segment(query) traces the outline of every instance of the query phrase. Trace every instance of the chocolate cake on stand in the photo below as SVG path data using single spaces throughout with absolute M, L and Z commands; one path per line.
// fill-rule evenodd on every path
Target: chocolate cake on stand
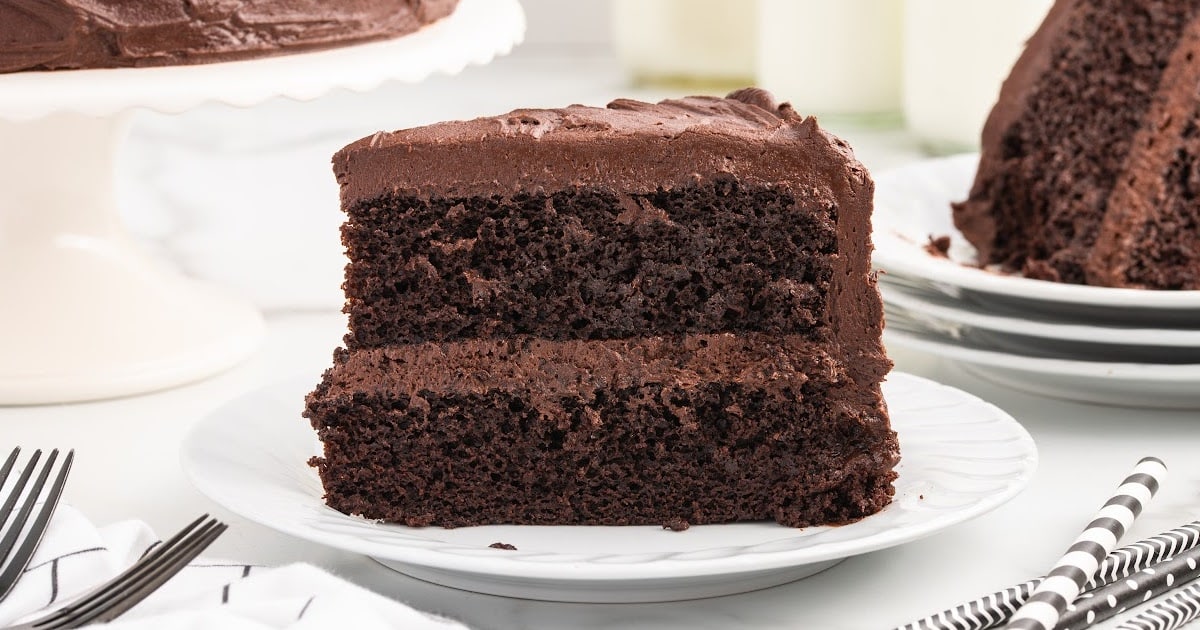
M 278 96 L 310 100 L 336 88 L 367 90 L 389 80 L 418 82 L 435 73 L 457 73 L 469 64 L 482 64 L 510 50 L 524 35 L 524 15 L 516 0 L 462 0 L 453 14 L 412 34 L 396 39 L 293 55 L 202 65 L 0 74 L 0 224 L 0 404 L 57 403 L 135 394 L 192 382 L 232 366 L 254 351 L 263 331 L 262 317 L 251 305 L 166 269 L 139 251 L 119 220 L 112 173 L 116 148 L 125 134 L 130 110 L 141 107 L 174 114 L 211 101 L 247 107 Z

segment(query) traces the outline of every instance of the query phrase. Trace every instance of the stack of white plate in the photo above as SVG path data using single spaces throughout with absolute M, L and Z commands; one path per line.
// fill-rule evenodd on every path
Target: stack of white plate
M 976 266 L 975 250 L 952 224 L 950 204 L 965 198 L 974 177 L 978 156 L 966 155 L 917 163 L 876 175 L 875 256 L 886 313 L 885 341 L 890 345 L 922 350 L 955 361 L 972 374 L 1023 390 L 1056 397 L 1107 404 L 1178 408 L 1200 408 L 1200 291 L 1157 291 L 1079 286 L 1036 280 Z M 950 236 L 951 244 L 947 257 L 928 247 L 930 237 Z

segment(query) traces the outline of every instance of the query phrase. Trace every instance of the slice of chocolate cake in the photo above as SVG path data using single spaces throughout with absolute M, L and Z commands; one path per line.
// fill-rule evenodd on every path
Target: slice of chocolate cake
M 345 285 L 350 331 L 323 381 L 309 397 L 306 412 L 325 446 L 316 462 L 331 506 L 344 512 L 412 525 L 539 524 L 651 524 L 672 526 L 766 519 L 793 526 L 849 521 L 876 512 L 890 501 L 898 453 L 878 386 L 890 367 L 881 347 L 881 304 L 869 268 L 873 184 L 846 145 L 759 90 L 747 90 L 722 98 L 696 97 L 653 104 L 622 100 L 603 108 L 516 111 L 503 116 L 375 135 L 346 147 L 334 159 L 347 219 L 342 235 L 350 258 Z
M 981 263 L 1002 265 L 1036 278 L 1102 286 L 1159 289 L 1200 289 L 1200 125 L 1200 0 L 1058 0 L 1014 67 L 984 128 L 981 164 L 968 200 L 954 206 L 955 224 L 978 250 Z

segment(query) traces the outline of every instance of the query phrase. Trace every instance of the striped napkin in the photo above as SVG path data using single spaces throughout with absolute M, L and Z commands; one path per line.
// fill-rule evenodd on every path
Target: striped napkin
M 143 602 L 112 623 L 102 627 L 108 630 L 217 628 L 235 630 L 348 627 L 357 629 L 396 628 L 419 630 L 465 630 L 463 625 L 423 613 L 347 582 L 313 566 L 301 564 L 272 568 L 200 557 Z M 7 599 L 0 603 L 0 627 L 40 617 L 113 577 L 159 543 L 159 537 L 142 521 L 126 521 L 98 528 L 73 507 L 61 503 L 35 556 Z

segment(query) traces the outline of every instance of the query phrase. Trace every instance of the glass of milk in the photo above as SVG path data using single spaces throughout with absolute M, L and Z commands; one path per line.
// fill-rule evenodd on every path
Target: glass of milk
M 997 98 L 1001 85 L 1030 37 L 1046 15 L 1053 0 L 905 0 L 903 25 L 904 37 L 904 114 L 909 128 L 931 153 L 944 154 L 978 150 L 983 125 Z
M 901 107 L 901 34 L 902 0 L 759 0 L 757 76 L 759 85 L 773 92 L 780 101 L 790 101 L 800 113 L 864 123 L 898 124 Z M 972 4 L 980 0 L 950 0 Z
M 718 91 L 753 85 L 757 2 L 753 0 L 612 0 L 613 42 L 618 56 L 636 83 L 685 87 Z

